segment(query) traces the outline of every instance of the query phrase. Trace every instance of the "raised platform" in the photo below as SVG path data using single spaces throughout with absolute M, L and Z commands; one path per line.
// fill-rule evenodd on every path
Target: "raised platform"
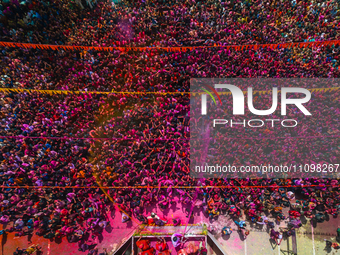
M 167 243 L 169 250 L 172 254 L 176 254 L 180 248 L 175 248 L 171 241 L 171 236 L 175 233 L 183 234 L 186 240 L 185 244 L 191 242 L 198 246 L 201 244 L 208 249 L 208 254 L 226 255 L 222 248 L 210 234 L 207 230 L 206 225 L 196 224 L 192 224 L 187 226 L 174 226 L 170 225 L 164 226 L 159 226 L 141 225 L 138 230 L 117 249 L 113 254 L 132 255 L 136 255 L 140 252 L 136 244 L 137 240 L 141 238 L 148 239 L 151 243 L 151 247 L 155 247 L 156 242 L 161 238 L 164 238 Z

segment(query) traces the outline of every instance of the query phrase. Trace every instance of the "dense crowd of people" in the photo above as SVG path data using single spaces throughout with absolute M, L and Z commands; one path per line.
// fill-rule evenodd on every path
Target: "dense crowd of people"
M 160 92 L 165 94 L 99 94 L 83 93 L 49 94 L 34 92 L 0 92 L 0 175 L 2 187 L 0 198 L 2 233 L 13 232 L 18 236 L 34 233 L 49 239 L 66 237 L 69 242 L 79 242 L 82 252 L 88 239 L 97 240 L 109 223 L 109 212 L 117 204 L 124 211 L 123 222 L 134 216 L 142 223 L 148 223 L 145 212 L 145 207 L 157 205 L 165 211 L 174 203 L 201 208 L 210 220 L 227 213 L 237 221 L 244 214 L 250 221 L 268 224 L 263 212 L 270 212 L 277 222 L 289 217 L 293 220 L 286 233 L 301 225 L 297 220 L 301 216 L 320 222 L 338 213 L 340 202 L 338 180 L 326 178 L 254 179 L 195 179 L 190 176 L 190 135 L 190 115 L 190 78 L 339 78 L 339 45 L 323 45 L 304 48 L 285 48 L 238 50 L 223 47 L 200 48 L 179 52 L 169 52 L 164 49 L 120 52 L 48 50 L 24 48 L 0 48 L 0 87 L 5 88 L 110 92 Z M 184 1 L 138 0 L 115 3 L 111 1 L 24 1 L 6 0 L 0 4 L 0 39 L 6 41 L 51 44 L 108 46 L 185 46 L 232 45 L 310 41 L 339 40 L 339 3 L 333 0 L 327 2 L 303 0 L 281 1 L 252 0 L 210 1 Z M 265 164 L 273 162 L 303 163 L 310 159 L 315 163 L 340 164 L 339 131 L 339 90 L 313 92 L 313 100 L 306 106 L 314 118 L 307 119 L 294 109 L 289 109 L 288 114 L 302 123 L 294 129 L 277 128 L 245 129 L 240 127 L 214 133 L 213 146 L 224 153 L 216 159 L 225 164 Z M 306 139 L 274 140 L 228 140 L 228 147 L 220 146 L 221 137 L 259 137 L 260 133 L 270 136 L 306 136 Z M 231 185 L 239 188 L 209 188 L 183 189 L 175 186 L 201 186 L 206 185 Z M 129 186 L 140 185 L 145 188 L 109 189 L 107 197 L 98 186 Z M 261 100 L 270 106 L 270 95 L 261 95 L 254 100 Z M 254 86 L 254 90 L 271 90 L 270 84 Z M 290 208 L 289 215 L 284 215 L 284 207 Z M 333 81 L 323 87 L 335 86 Z M 277 233 L 273 230 L 272 236 L 277 239 Z M 162 226 L 164 221 L 153 222 Z M 279 188 L 293 184 L 291 188 Z M 319 136 L 315 140 L 308 136 Z M 245 91 L 247 86 L 239 87 Z M 250 186 L 268 186 L 260 188 Z
M 191 0 L 181 1 L 175 0 L 165 1 L 161 0 L 127 1 L 122 4 L 116 4 L 111 0 L 97 2 L 96 8 L 92 8 L 95 1 L 87 0 L 85 5 L 80 5 L 81 1 L 52 1 L 46 2 L 42 0 L 35 1 L 25 0 L 21 2 L 8 0 L 3 3 L 1 13 L 3 28 L 1 36 L 9 41 L 15 41 L 37 43 L 108 46 L 129 45 L 147 46 L 152 45 L 162 46 L 189 45 L 208 45 L 212 43 L 218 43 L 223 45 L 285 42 L 294 41 L 332 40 L 338 38 L 339 14 L 339 2 L 332 0 L 326 2 L 305 0 L 301 1 L 270 1 L 260 0 L 254 1 L 248 0 L 244 1 L 240 0 L 223 1 L 211 0 L 203 2 Z

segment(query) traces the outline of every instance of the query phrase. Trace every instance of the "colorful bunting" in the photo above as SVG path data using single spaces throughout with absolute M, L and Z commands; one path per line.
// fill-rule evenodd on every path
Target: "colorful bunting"
M 160 95 L 173 94 L 182 94 L 180 95 L 189 94 L 193 94 L 193 96 L 204 94 L 204 92 L 181 92 L 177 91 L 173 92 L 124 92 L 113 91 L 113 90 L 109 92 L 95 91 L 81 91 L 59 90 L 44 90 L 28 89 L 6 88 L 0 88 L 0 92 L 2 92 L 6 94 L 12 92 L 20 93 L 21 92 L 33 93 L 34 92 L 45 94 L 53 95 L 54 94 L 123 94 L 124 96 L 132 94 L 156 94 Z M 334 87 L 330 88 L 318 88 L 308 89 L 312 92 L 319 91 L 329 91 L 338 90 L 340 87 Z M 268 94 L 272 92 L 273 91 L 270 90 L 266 91 L 254 91 L 254 94 Z M 231 92 L 217 92 L 218 94 L 223 95 L 231 95 Z M 247 91 L 243 91 L 244 95 Z M 280 90 L 277 91 L 280 92 Z
M 188 50 L 203 48 L 221 48 L 232 49 L 237 51 L 242 50 L 247 50 L 252 49 L 256 50 L 262 48 L 267 48 L 271 49 L 280 48 L 287 48 L 298 47 L 302 48 L 311 47 L 318 47 L 322 45 L 340 45 L 340 40 L 332 40 L 330 41 L 306 42 L 289 43 L 277 44 L 266 44 L 244 45 L 232 45 L 224 46 L 216 44 L 212 46 L 195 46 L 187 47 L 189 46 L 179 47 L 133 47 L 129 46 L 123 47 L 118 46 L 110 47 L 81 46 L 61 45 L 35 44 L 26 43 L 0 42 L 0 46 L 7 47 L 31 48 L 59 50 L 59 49 L 68 50 L 86 50 L 105 51 L 109 51 L 118 50 L 123 52 L 132 51 L 143 51 L 160 49 L 173 52 L 184 52 Z

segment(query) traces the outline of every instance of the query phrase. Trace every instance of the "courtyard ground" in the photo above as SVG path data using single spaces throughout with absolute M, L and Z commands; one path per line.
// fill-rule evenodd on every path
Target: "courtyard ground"
M 230 226 L 236 230 L 236 224 L 227 216 L 220 215 L 217 221 L 211 222 L 198 209 L 194 209 L 194 220 L 189 222 L 192 224 L 201 224 L 205 223 L 209 228 L 213 227 L 215 230 L 214 235 L 223 248 L 225 253 L 229 255 L 269 255 L 273 254 L 278 255 L 289 255 L 293 249 L 293 243 L 291 239 L 283 240 L 280 246 L 273 244 L 270 240 L 266 227 L 260 229 L 254 225 L 246 227 L 250 229 L 249 235 L 244 241 L 235 230 L 230 237 L 225 237 L 221 235 L 221 229 L 225 226 Z M 315 228 L 308 222 L 297 232 L 296 237 L 297 255 L 304 255 L 340 254 L 340 250 L 325 250 L 325 243 L 324 238 L 335 242 L 336 230 L 340 223 L 339 219 L 335 218 L 331 218 L 330 220 L 323 223 L 318 223 Z M 39 244 L 42 248 L 43 255 L 55 255 L 88 254 L 78 250 L 78 243 L 70 243 L 64 238 L 60 241 L 49 241 L 36 235 L 17 238 L 12 232 L 7 235 L 0 236 L 1 242 L 1 248 L 0 255 L 12 255 L 17 246 L 26 248 L 32 244 Z M 111 213 L 111 219 L 110 224 L 103 233 L 103 237 L 95 241 L 100 252 L 106 247 L 108 251 L 112 251 L 118 246 L 136 230 L 138 226 L 135 222 L 121 223 L 121 214 L 118 210 Z M 148 208 L 147 212 L 149 215 L 152 211 L 169 220 L 173 218 L 181 218 L 183 225 L 188 222 L 182 207 L 178 204 L 163 212 L 157 208 Z M 282 221 L 281 225 L 284 226 L 286 223 Z

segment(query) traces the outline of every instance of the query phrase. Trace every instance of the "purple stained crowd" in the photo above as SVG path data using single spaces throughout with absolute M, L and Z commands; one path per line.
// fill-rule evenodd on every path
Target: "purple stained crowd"
M 292 223 L 282 232 L 288 233 L 301 226 L 300 218 L 310 218 L 313 223 L 327 221 L 330 215 L 336 216 L 340 208 L 339 179 L 321 178 L 301 178 L 275 179 L 263 178 L 195 179 L 190 176 L 190 95 L 190 78 L 339 78 L 339 44 L 305 47 L 237 50 L 223 47 L 197 48 L 180 52 L 170 52 L 163 49 L 139 51 L 47 50 L 27 48 L 0 48 L 0 182 L 0 222 L 3 226 L 0 234 L 14 232 L 18 236 L 33 234 L 49 239 L 65 238 L 70 242 L 79 242 L 79 250 L 93 254 L 99 252 L 85 245 L 88 240 L 98 240 L 110 223 L 110 212 L 117 204 L 128 214 L 122 221 L 128 221 L 130 216 L 147 224 L 145 207 L 158 205 L 164 211 L 174 203 L 197 207 L 212 221 L 222 215 L 229 215 L 237 222 L 244 214 L 250 221 L 265 224 L 272 222 L 265 217 L 269 213 L 274 222 L 290 218 Z M 61 45 L 109 46 L 190 46 L 233 45 L 340 40 L 340 14 L 338 1 L 299 0 L 285 1 L 250 0 L 210 1 L 181 0 L 85 1 L 5 0 L 0 3 L 0 41 Z M 315 163 L 339 164 L 340 153 L 339 140 L 339 103 L 340 89 L 315 91 L 308 108 L 318 119 L 306 119 L 294 109 L 288 112 L 303 124 L 295 129 L 244 129 L 240 127 L 216 134 L 215 147 L 223 152 L 217 159 L 224 164 L 264 164 L 272 162 L 302 163 L 311 160 Z M 218 139 L 224 137 L 258 137 L 260 133 L 270 136 L 306 136 L 306 139 L 275 140 L 228 140 L 229 147 L 218 148 Z M 83 92 L 62 94 L 7 91 L 2 89 L 63 90 Z M 91 92 L 177 92 L 172 94 L 122 94 L 86 93 Z M 100 186 L 145 186 L 141 188 L 108 189 L 108 196 L 101 191 Z M 232 185 L 238 188 L 176 188 L 176 186 L 205 186 Z M 270 105 L 270 95 L 256 97 Z M 259 86 L 255 90 L 271 90 L 269 86 Z M 274 232 L 270 235 L 276 240 L 278 234 Z

